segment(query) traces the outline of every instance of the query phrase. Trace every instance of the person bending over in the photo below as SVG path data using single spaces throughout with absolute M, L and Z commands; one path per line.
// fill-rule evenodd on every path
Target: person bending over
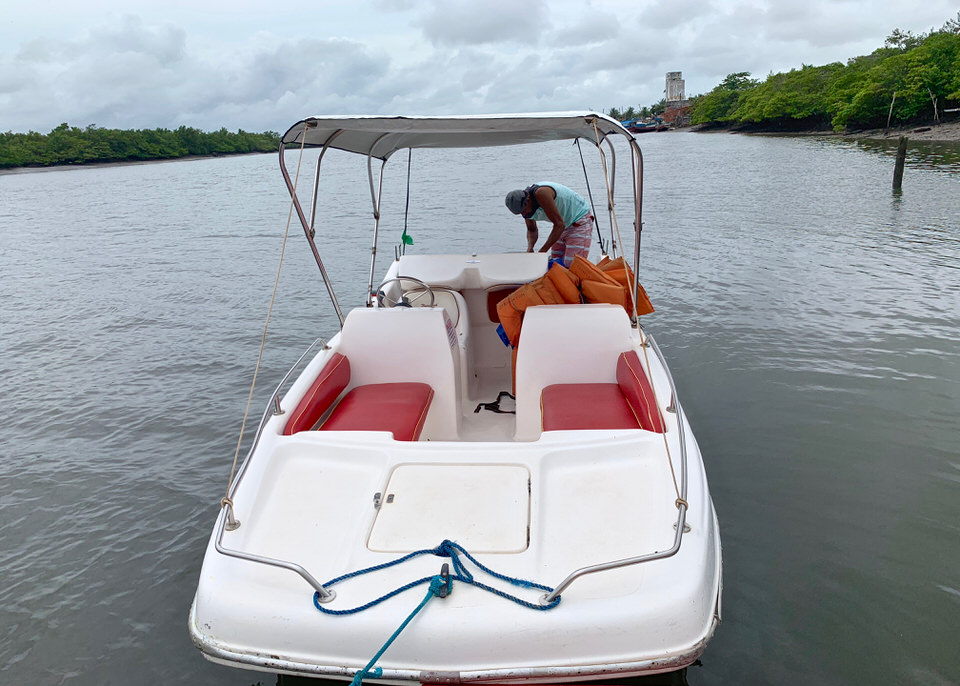
M 591 245 L 594 220 L 588 203 L 578 194 L 566 186 L 553 182 L 541 182 L 532 185 L 523 190 L 513 190 L 506 195 L 505 204 L 511 213 L 521 215 L 525 221 L 527 232 L 527 252 L 534 252 L 539 236 L 537 221 L 551 222 L 552 227 L 550 233 L 540 248 L 540 252 L 550 251 L 551 259 L 561 260 L 568 267 L 576 254 L 586 259 Z

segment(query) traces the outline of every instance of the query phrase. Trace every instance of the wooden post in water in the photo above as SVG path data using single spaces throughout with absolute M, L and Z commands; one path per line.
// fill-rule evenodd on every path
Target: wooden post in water
M 907 137 L 900 135 L 897 151 L 893 184 L 893 191 L 901 191 L 907 144 Z

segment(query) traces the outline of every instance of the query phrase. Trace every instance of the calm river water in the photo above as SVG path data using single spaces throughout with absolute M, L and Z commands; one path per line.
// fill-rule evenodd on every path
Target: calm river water
M 912 148 L 901 196 L 892 195 L 890 149 L 851 141 L 673 133 L 642 136 L 647 168 L 641 278 L 658 311 L 644 323 L 664 348 L 706 462 L 725 547 L 723 622 L 699 665 L 687 673 L 690 684 L 960 684 L 960 167 L 955 146 Z M 205 662 L 187 637 L 187 617 L 205 545 L 227 481 L 270 296 L 289 207 L 273 155 L 0 175 L 0 398 L 0 673 L 8 684 L 269 684 L 276 679 Z M 473 151 L 460 162 L 436 152 L 414 158 L 409 230 L 419 251 L 521 250 L 523 226 L 502 208 L 503 192 L 547 177 L 584 189 L 577 148 L 557 145 L 542 153 L 518 147 L 505 158 Z M 334 316 L 301 233 L 291 233 L 253 412 L 258 418 L 272 388 L 310 341 L 333 330 Z M 350 176 L 322 178 L 322 249 L 344 307 L 358 303 L 366 283 L 370 212 L 363 165 L 334 158 Z M 404 160 L 397 160 L 388 174 L 396 189 L 385 199 L 384 256 L 402 229 Z M 590 187 L 599 198 L 603 179 L 594 164 Z

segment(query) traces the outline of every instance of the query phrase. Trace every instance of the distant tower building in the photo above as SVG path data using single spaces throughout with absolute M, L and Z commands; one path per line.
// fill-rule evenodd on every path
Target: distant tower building
M 682 78 L 682 72 L 666 72 L 666 102 L 682 101 L 685 100 L 684 85 L 684 81 Z
M 686 126 L 690 124 L 690 102 L 685 97 L 684 81 L 682 77 L 682 72 L 666 72 L 665 103 L 666 107 L 662 119 L 675 127 Z

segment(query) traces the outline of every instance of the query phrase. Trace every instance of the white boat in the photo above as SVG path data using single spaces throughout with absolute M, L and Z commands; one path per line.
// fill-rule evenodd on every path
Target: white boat
M 702 459 L 662 354 L 631 305 L 642 289 L 632 280 L 629 307 L 612 304 L 561 304 L 530 307 L 525 311 L 515 357 L 498 335 L 495 303 L 521 285 L 545 276 L 546 254 L 398 254 L 378 286 L 374 281 L 378 230 L 374 226 L 368 301 L 342 315 L 313 236 L 318 183 L 311 181 L 312 204 L 301 202 L 284 150 L 314 151 L 318 179 L 324 154 L 331 148 L 366 156 L 375 217 L 380 195 L 374 171 L 396 152 L 422 148 L 463 148 L 580 139 L 602 155 L 610 201 L 615 151 L 628 149 L 632 194 L 633 274 L 638 273 L 642 195 L 642 155 L 632 135 L 604 114 L 580 113 L 453 117 L 311 117 L 295 123 L 281 138 L 281 171 L 340 320 L 342 329 L 309 349 L 279 385 L 242 466 L 233 478 L 208 544 L 188 624 L 193 642 L 213 662 L 267 672 L 394 683 L 538 683 L 603 680 L 680 670 L 699 659 L 720 620 L 722 575 L 719 531 Z M 507 188 L 489 191 L 514 235 L 518 222 L 499 205 Z

